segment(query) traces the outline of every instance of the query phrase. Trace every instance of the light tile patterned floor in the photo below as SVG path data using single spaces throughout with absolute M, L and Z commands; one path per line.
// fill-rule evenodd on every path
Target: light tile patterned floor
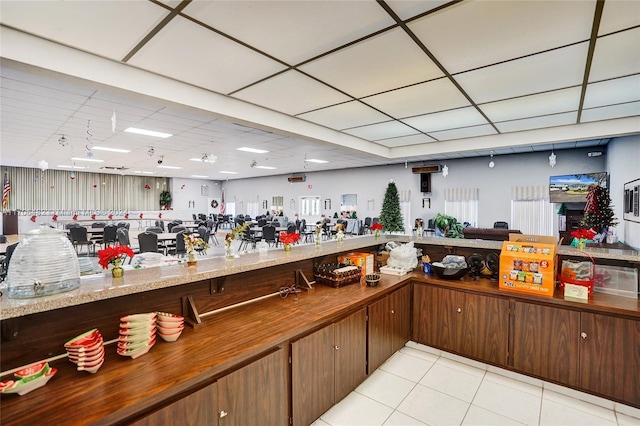
M 395 354 L 354 391 L 322 415 L 312 426 L 353 426 L 362 425 L 407 426 L 474 425 L 483 426 L 494 425 L 589 426 L 640 426 L 640 410 L 495 367 L 473 361 L 415 343 L 411 342 Z

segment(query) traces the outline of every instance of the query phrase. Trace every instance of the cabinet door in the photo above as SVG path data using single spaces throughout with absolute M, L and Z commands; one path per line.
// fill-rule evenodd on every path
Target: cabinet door
M 456 350 L 463 355 L 484 361 L 503 365 L 507 364 L 508 354 L 509 320 L 509 300 L 501 298 L 460 292 L 457 297 L 458 305 L 454 308 L 457 316 L 457 325 L 456 329 L 457 335 Z
M 392 316 L 391 327 L 390 356 L 404 346 L 411 339 L 411 286 L 408 285 L 400 289 L 389 295 L 390 308 L 390 312 Z
M 591 313 L 582 313 L 580 328 L 581 332 L 580 347 L 580 384 L 582 388 L 623 401 L 634 406 L 640 406 L 640 321 Z
M 332 326 L 328 326 L 291 344 L 292 368 L 292 413 L 294 425 L 305 426 L 309 425 L 334 404 L 335 381 L 334 376 L 334 335 Z
M 363 307 L 362 309 L 342 320 L 334 324 L 335 376 L 335 402 L 340 401 L 366 379 L 366 311 Z
M 419 343 L 447 350 L 456 351 L 456 309 L 457 307 L 455 291 L 428 285 L 414 284 L 413 319 L 413 340 Z
M 514 314 L 513 351 L 513 367 L 521 371 L 535 375 L 540 377 L 574 386 L 578 386 L 579 344 L 579 334 L 580 312 L 523 302 L 516 302 Z
M 391 356 L 390 331 L 392 327 L 391 323 L 392 319 L 390 314 L 390 302 L 389 297 L 386 297 L 368 306 L 368 328 L 369 332 L 368 341 L 368 370 L 369 374 L 376 370 L 383 362 Z
M 201 425 L 216 425 L 218 416 L 216 403 L 217 399 L 216 394 L 216 383 L 212 384 L 177 401 L 132 423 L 133 426 L 145 426 L 168 425 L 174 424 L 200 426 Z
M 218 380 L 219 415 L 219 426 L 241 426 L 263 424 L 288 426 L 288 397 L 286 368 L 287 370 L 287 357 L 283 348 L 225 376 Z

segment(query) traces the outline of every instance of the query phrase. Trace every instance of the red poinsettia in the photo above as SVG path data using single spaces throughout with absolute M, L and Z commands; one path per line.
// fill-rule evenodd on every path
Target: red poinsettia
M 294 233 L 289 234 L 285 232 L 281 232 L 279 237 L 279 241 L 283 244 L 292 244 L 296 242 L 300 239 L 300 234 L 296 232 Z
M 570 233 L 571 236 L 580 239 L 592 240 L 595 237 L 596 233 L 592 230 L 590 229 L 580 228 Z
M 378 230 L 382 230 L 383 228 L 382 224 L 380 222 L 376 222 L 370 226 L 370 229 L 374 231 Z
M 98 264 L 107 270 L 109 264 L 115 264 L 120 261 L 121 261 L 124 256 L 134 257 L 133 250 L 129 246 L 123 245 L 117 245 L 113 246 L 110 246 L 98 251 Z

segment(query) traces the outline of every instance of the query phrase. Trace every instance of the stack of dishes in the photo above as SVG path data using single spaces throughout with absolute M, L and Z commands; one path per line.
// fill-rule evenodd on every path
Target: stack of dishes
M 97 329 L 93 329 L 68 341 L 64 345 L 68 355 L 69 360 L 77 365 L 77 371 L 87 371 L 93 374 L 101 367 L 104 361 L 104 346 L 103 337 Z
M 120 318 L 120 328 L 117 346 L 117 354 L 124 356 L 128 356 L 134 359 L 148 352 L 156 341 L 156 312 L 130 315 Z
M 161 312 L 157 312 L 157 329 L 158 333 L 162 339 L 168 342 L 172 342 L 178 339 L 181 333 L 184 328 L 184 318 L 180 316 L 169 313 Z
M 94 273 L 94 266 L 92 260 L 89 258 L 82 257 L 84 258 L 78 258 L 79 267 L 80 273 L 81 276 L 88 275 L 90 275 Z
M 9 380 L 0 382 L 0 393 L 8 394 L 11 393 L 16 393 L 19 395 L 23 395 L 29 392 L 45 385 L 56 373 L 58 369 L 51 368 L 47 362 L 40 362 L 40 363 L 29 366 L 14 373 L 15 380 Z

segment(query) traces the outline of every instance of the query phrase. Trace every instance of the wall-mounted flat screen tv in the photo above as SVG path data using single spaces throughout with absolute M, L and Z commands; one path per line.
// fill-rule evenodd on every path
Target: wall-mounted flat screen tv
M 599 172 L 597 173 L 592 173 L 565 175 L 550 176 L 550 182 L 549 186 L 550 192 L 550 202 L 558 203 L 581 202 L 586 202 L 587 195 L 591 185 L 599 185 L 606 188 L 608 176 L 607 172 Z

